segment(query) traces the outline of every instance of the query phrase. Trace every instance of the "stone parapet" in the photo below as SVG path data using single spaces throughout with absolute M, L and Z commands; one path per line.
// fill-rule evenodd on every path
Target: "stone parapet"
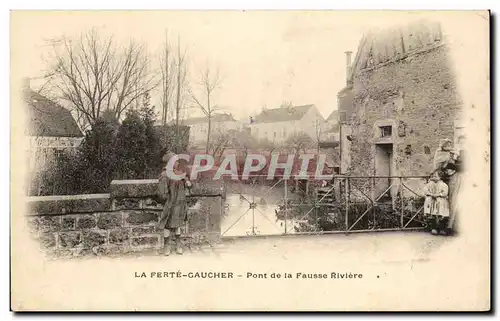
M 163 230 L 157 230 L 156 225 L 163 209 L 163 204 L 159 203 L 155 197 L 158 180 L 121 180 L 111 182 L 110 194 L 96 194 L 82 195 L 29 197 L 27 218 L 30 229 L 42 248 L 59 256 L 78 256 L 87 254 L 106 255 L 163 248 Z M 182 229 L 182 242 L 189 247 L 210 244 L 219 240 L 220 236 L 220 225 L 223 208 L 220 190 L 215 187 L 209 190 L 197 191 L 196 197 L 189 197 L 188 222 Z

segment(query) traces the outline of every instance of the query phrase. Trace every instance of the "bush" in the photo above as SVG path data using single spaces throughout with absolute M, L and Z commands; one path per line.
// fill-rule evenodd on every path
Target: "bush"
M 126 116 L 119 129 L 116 138 L 115 153 L 117 161 L 117 166 L 116 170 L 118 179 L 123 179 L 144 178 L 144 174 L 146 167 L 146 157 L 147 141 L 145 125 L 138 112 L 133 111 L 129 111 Z
M 29 195 L 62 195 L 100 193 L 108 192 L 110 183 L 114 179 L 133 179 L 156 178 L 160 172 L 163 153 L 166 150 L 172 150 L 171 141 L 161 140 L 161 133 L 154 129 L 154 124 L 156 116 L 152 108 L 146 106 L 139 111 L 129 111 L 121 124 L 112 117 L 104 115 L 93 124 L 92 128 L 85 133 L 84 140 L 75 153 L 64 152 L 44 171 L 38 174 Z M 183 132 L 187 132 L 183 127 Z
M 348 217 L 348 226 L 353 230 L 371 230 L 393 228 L 401 228 L 401 213 L 403 213 L 403 225 L 406 225 L 413 216 L 420 210 L 425 200 L 421 197 L 405 197 L 402 203 L 399 193 L 394 201 L 394 208 L 392 202 L 380 202 L 375 206 L 370 208 L 370 202 L 349 202 Z M 314 209 L 314 201 L 304 197 L 294 206 L 292 206 L 289 215 L 294 218 L 302 217 L 305 213 L 310 212 L 305 218 L 308 223 L 301 226 L 300 231 L 304 232 L 309 231 L 345 231 L 345 216 L 346 204 L 344 199 L 334 202 L 329 206 L 321 205 Z M 422 210 L 410 223 L 405 228 L 419 227 L 423 227 Z M 361 219 L 359 218 L 365 213 Z M 358 222 L 353 226 L 356 221 Z
M 94 193 L 102 193 L 108 190 L 110 181 L 113 179 L 116 166 L 116 158 L 114 154 L 115 136 L 117 125 L 115 122 L 102 118 L 95 123 L 92 129 L 86 132 L 84 140 L 75 153 L 71 153 L 67 151 L 63 152 L 48 168 L 39 175 L 39 179 L 36 183 L 40 185 L 40 191 L 31 191 L 35 195 L 60 195 Z

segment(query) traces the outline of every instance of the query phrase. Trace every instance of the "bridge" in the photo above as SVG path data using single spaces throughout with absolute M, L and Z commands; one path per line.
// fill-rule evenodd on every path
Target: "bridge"
M 109 194 L 40 197 L 28 198 L 29 212 L 27 218 L 32 234 L 52 260 L 28 267 L 29 273 L 23 273 L 23 282 L 30 285 L 30 292 L 40 294 L 33 304 L 49 304 L 66 309 L 117 309 L 162 310 L 344 310 L 427 310 L 487 309 L 489 305 L 483 294 L 490 281 L 484 261 L 487 257 L 481 247 L 476 249 L 463 242 L 471 242 L 471 238 L 433 236 L 421 230 L 418 220 L 421 210 L 418 200 L 405 197 L 386 200 L 369 193 L 358 183 L 350 184 L 351 190 L 340 184 L 340 189 L 322 190 L 319 197 L 332 198 L 324 205 L 313 197 L 310 202 L 293 203 L 293 194 L 279 182 L 255 188 L 228 185 L 224 195 L 192 194 L 202 200 L 191 207 L 191 222 L 184 234 L 185 250 L 183 255 L 162 256 L 162 233 L 153 229 L 162 206 L 153 200 L 157 182 L 153 180 L 113 181 Z M 291 221 L 307 222 L 305 231 L 279 230 L 282 215 Z M 331 207 L 332 201 L 339 202 L 339 193 L 355 212 L 339 211 Z M 233 214 L 227 214 L 224 204 L 232 192 L 238 204 Z M 226 278 L 190 277 L 195 272 L 226 273 Z M 402 179 L 395 178 L 399 191 L 409 188 L 418 193 L 418 186 L 408 184 Z M 285 192 L 290 202 L 276 208 Z M 333 224 L 313 225 L 325 216 Z M 395 199 L 400 206 L 390 211 L 384 211 Z M 325 274 L 328 278 L 308 280 Z M 295 215 L 292 207 L 302 208 Z M 349 275 L 363 275 L 352 280 Z M 174 272 L 175 278 L 164 276 Z
M 455 239 L 454 237 L 434 236 L 421 231 L 406 231 L 402 232 L 386 231 L 369 233 L 336 234 L 282 235 L 231 237 L 222 238 L 221 242 L 213 244 L 204 244 L 188 247 L 182 256 L 171 254 L 172 259 L 163 257 L 161 249 L 154 249 L 137 253 L 129 253 L 123 257 L 143 257 L 148 260 L 152 259 L 161 261 L 165 259 L 179 262 L 193 258 L 206 260 L 233 259 L 237 257 L 256 258 L 260 260 L 275 259 L 315 261 L 319 258 L 335 258 L 336 265 L 342 262 L 359 262 L 385 264 L 417 264 L 435 259 L 436 253 Z M 187 255 L 191 258 L 182 258 Z
M 408 231 L 423 230 L 423 197 L 419 192 L 425 181 L 426 177 L 336 177 L 332 182 L 321 182 L 321 187 L 314 181 L 289 180 L 284 178 L 270 179 L 261 176 L 245 181 L 199 181 L 189 196 L 189 220 L 183 228 L 183 241 L 187 246 L 214 245 L 227 238 L 245 237 L 329 234 L 392 231 Z M 28 222 L 32 233 L 49 252 L 71 256 L 86 254 L 102 255 L 142 251 L 151 248 L 161 248 L 163 242 L 162 231 L 157 231 L 155 226 L 164 205 L 156 200 L 157 180 L 112 181 L 109 194 L 28 197 Z

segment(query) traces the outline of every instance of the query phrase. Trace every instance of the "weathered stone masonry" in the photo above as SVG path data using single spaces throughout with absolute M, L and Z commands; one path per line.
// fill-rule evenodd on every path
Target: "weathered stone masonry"
M 112 181 L 109 194 L 33 197 L 28 198 L 28 223 L 33 235 L 40 243 L 41 247 L 52 254 L 67 256 L 91 254 L 113 254 L 158 249 L 163 246 L 163 231 L 155 231 L 155 225 L 158 221 L 162 210 L 162 204 L 158 204 L 154 199 L 157 186 L 157 180 L 139 180 L 135 181 Z M 183 242 L 189 247 L 215 243 L 220 239 L 221 197 L 213 197 L 199 198 L 197 209 L 189 209 L 189 229 L 183 233 Z
M 352 144 L 351 155 L 351 165 L 359 175 L 375 175 L 374 163 L 375 155 L 374 144 L 381 141 L 377 131 L 379 126 L 392 125 L 392 142 L 394 146 L 394 175 L 424 175 L 430 173 L 433 156 L 441 138 L 454 138 L 454 122 L 461 107 L 453 74 L 448 61 L 448 49 L 446 45 L 440 44 L 408 56 L 403 59 L 389 62 L 384 65 L 364 70 L 355 76 L 353 83 L 354 103 L 353 132 L 356 141 Z

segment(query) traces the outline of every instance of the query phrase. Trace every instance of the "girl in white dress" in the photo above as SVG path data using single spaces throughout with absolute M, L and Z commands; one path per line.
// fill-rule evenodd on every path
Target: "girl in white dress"
M 448 199 L 448 186 L 441 179 L 437 170 L 431 176 L 431 177 L 425 188 L 424 216 L 425 216 L 429 229 L 433 235 L 441 234 L 445 235 L 447 232 L 447 222 L 450 215 Z

